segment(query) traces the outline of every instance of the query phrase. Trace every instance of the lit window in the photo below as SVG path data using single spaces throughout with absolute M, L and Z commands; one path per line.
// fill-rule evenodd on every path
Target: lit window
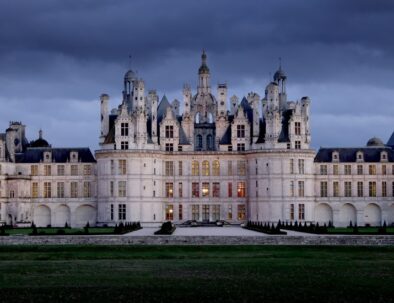
M 246 191 L 245 182 L 238 182 L 237 187 L 237 196 L 240 198 L 244 198 L 246 195 Z
M 199 183 L 195 182 L 193 182 L 192 185 L 192 197 L 194 198 L 198 198 L 199 196 Z
M 209 161 L 205 160 L 202 163 L 202 175 L 205 176 L 209 176 L 210 174 L 210 166 Z
M 166 193 L 166 197 L 168 198 L 172 198 L 173 196 L 173 183 L 171 182 L 166 182 L 165 187 Z
M 374 165 L 369 165 L 369 175 L 376 175 L 376 166 Z
M 174 213 L 173 205 L 171 204 L 169 204 L 165 206 L 165 216 L 167 221 L 172 221 L 174 219 L 173 214 L 174 216 L 173 211 Z
M 212 166 L 213 166 L 212 169 L 212 175 L 215 176 L 219 176 L 220 174 L 220 164 L 219 160 L 214 160 Z
M 212 192 L 212 196 L 215 197 L 220 197 L 220 183 L 218 182 L 214 182 L 213 185 Z
M 192 161 L 192 176 L 198 176 L 199 174 L 199 162 L 197 161 Z
M 38 184 L 37 182 L 33 182 L 32 185 L 32 198 L 38 198 Z
M 246 209 L 245 205 L 238 205 L 237 208 L 237 216 L 238 220 L 245 220 L 246 218 Z
M 202 197 L 209 197 L 209 183 L 207 182 L 203 182 L 202 185 Z

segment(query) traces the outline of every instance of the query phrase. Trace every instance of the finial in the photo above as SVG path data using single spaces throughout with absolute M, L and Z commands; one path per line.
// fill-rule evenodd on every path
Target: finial
M 131 71 L 131 54 L 129 54 L 128 58 L 129 56 L 129 68 Z
M 39 134 L 39 139 L 42 139 L 43 132 L 41 128 L 40 127 Z
M 206 60 L 207 56 L 205 50 L 206 49 L 203 49 L 202 54 L 201 58 L 202 56 L 202 62 L 205 63 L 206 63 Z

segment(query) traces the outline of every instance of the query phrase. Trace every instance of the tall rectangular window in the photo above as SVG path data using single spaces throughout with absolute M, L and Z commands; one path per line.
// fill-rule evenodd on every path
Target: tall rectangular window
M 333 167 L 333 175 L 338 175 L 339 173 L 339 169 L 337 164 L 334 164 Z
M 376 165 L 369 165 L 369 175 L 376 175 Z
M 194 220 L 198 221 L 199 219 L 200 213 L 200 209 L 199 205 L 197 205 L 193 204 L 192 207 L 192 220 Z
M 182 161 L 178 161 L 178 175 L 181 176 L 183 175 L 183 163 Z
M 51 183 L 49 182 L 44 182 L 44 198 L 51 198 Z
M 237 151 L 245 151 L 245 144 L 243 143 L 237 143 Z
M 84 175 L 91 175 L 91 165 L 84 165 L 83 168 Z
M 369 197 L 376 197 L 376 182 L 369 182 Z
M 174 129 L 173 125 L 166 125 L 165 128 L 165 138 L 174 138 Z
M 166 197 L 169 198 L 173 198 L 173 183 L 171 182 L 166 182 L 165 185 Z
M 243 205 L 238 205 L 237 208 L 237 219 L 240 220 L 245 220 L 246 218 L 246 209 L 245 205 L 241 204 Z
M 301 149 L 301 141 L 295 141 L 295 149 Z
M 31 165 L 31 175 L 33 176 L 37 176 L 38 174 L 38 165 Z
M 165 161 L 165 175 L 168 176 L 173 176 L 174 174 L 174 162 L 172 161 Z
M 165 151 L 170 152 L 174 151 L 174 148 L 173 143 L 166 143 L 165 146 Z
M 245 182 L 238 182 L 237 187 L 237 197 L 240 198 L 244 198 L 246 195 L 246 191 Z
M 305 172 L 305 168 L 304 163 L 305 163 L 304 159 L 298 159 L 298 164 L 299 174 L 304 174 Z
M 126 181 L 118 181 L 118 196 L 121 197 L 126 197 Z
M 327 175 L 327 165 L 320 165 L 320 175 Z
M 299 214 L 298 218 L 300 221 L 305 220 L 305 204 L 299 204 L 298 206 Z
M 174 218 L 174 208 L 172 204 L 167 204 L 165 207 L 165 217 L 167 221 L 172 221 Z
M 326 181 L 322 181 L 321 183 L 320 181 L 320 196 L 323 197 L 327 197 L 327 183 Z
M 304 197 L 304 181 L 298 181 L 298 196 L 300 197 Z
M 358 166 L 357 164 L 357 175 L 363 175 L 363 165 L 359 164 Z
M 357 183 L 357 196 L 359 197 L 363 197 L 364 195 L 363 184 L 364 183 L 360 181 L 358 182 Z
M 351 175 L 351 165 L 345 165 L 344 168 L 344 174 L 347 175 Z
M 233 217 L 232 212 L 232 205 L 228 205 L 227 215 L 227 219 L 230 220 L 232 220 Z
M 199 176 L 199 162 L 197 161 L 192 161 L 192 176 Z
M 295 208 L 294 204 L 290 204 L 290 220 L 292 221 L 294 220 L 295 212 Z
M 294 174 L 294 159 L 290 159 L 289 168 L 290 166 L 290 174 Z
M 114 181 L 110 181 L 110 196 L 113 197 L 114 195 Z
M 197 182 L 193 182 L 192 185 L 192 197 L 194 198 L 198 198 L 200 196 L 199 193 L 199 183 Z
M 115 161 L 114 160 L 110 160 L 110 166 L 111 174 L 114 175 L 115 173 Z
M 245 138 L 245 125 L 237 125 L 237 138 Z
M 301 135 L 301 123 L 299 122 L 295 122 L 295 135 Z
M 70 197 L 73 198 L 77 198 L 78 196 L 78 182 L 71 182 L 70 185 Z
M 239 176 L 245 176 L 246 174 L 246 161 L 242 160 L 238 160 L 240 161 L 237 161 L 238 175 Z
M 73 176 L 77 176 L 78 174 L 78 165 L 71 165 L 71 175 Z
M 231 160 L 228 160 L 227 164 L 227 168 L 228 176 L 232 176 L 233 175 L 233 171 L 232 162 Z
M 220 164 L 219 160 L 214 160 L 212 164 L 212 175 L 215 176 L 219 176 L 220 174 Z
M 47 176 L 51 176 L 51 165 L 44 165 L 44 175 Z
M 179 198 L 182 198 L 183 196 L 183 185 L 180 181 L 178 184 L 178 194 Z
M 228 197 L 232 197 L 233 195 L 232 182 L 228 182 Z
M 335 197 L 339 197 L 339 182 L 335 181 L 333 183 L 333 196 Z
M 129 149 L 129 145 L 128 141 L 121 141 L 121 150 L 128 150 Z
M 122 159 L 118 160 L 118 170 L 120 175 L 126 175 L 127 171 L 126 161 L 125 159 Z
M 63 198 L 65 197 L 64 190 L 64 182 L 58 182 L 57 185 L 57 198 Z
M 220 205 L 213 205 L 211 206 L 212 212 L 212 221 L 215 221 L 220 220 Z
M 32 185 L 32 198 L 38 198 L 38 184 L 37 182 L 33 182 Z
M 118 220 L 126 220 L 126 204 L 119 204 L 118 207 Z
M 127 123 L 121 123 L 121 136 L 128 136 L 129 134 L 129 124 Z
M 352 183 L 347 181 L 346 180 L 344 184 L 345 186 L 345 197 L 351 197 L 352 195 Z
M 86 198 L 90 198 L 91 196 L 91 183 L 89 182 L 84 182 L 83 185 L 84 197 Z
M 114 204 L 111 204 L 110 207 L 110 220 L 113 221 L 114 219 Z
M 213 185 L 212 192 L 212 196 L 214 197 L 218 197 L 216 198 L 220 197 L 220 183 L 218 182 L 214 182 Z
M 387 185 L 386 181 L 383 181 L 382 184 L 382 197 L 387 197 Z
M 183 220 L 183 205 L 181 204 L 179 204 L 178 210 L 178 214 L 179 220 Z
M 209 197 L 210 193 L 209 195 L 209 187 L 210 187 L 208 182 L 203 182 L 202 185 L 202 197 Z
M 387 169 L 386 165 L 382 165 L 382 175 L 386 175 L 387 173 Z
M 65 174 L 65 166 L 63 165 L 58 165 L 57 168 L 57 175 L 60 176 L 64 176 Z
M 290 181 L 290 196 L 293 197 L 294 197 L 295 194 L 294 181 Z

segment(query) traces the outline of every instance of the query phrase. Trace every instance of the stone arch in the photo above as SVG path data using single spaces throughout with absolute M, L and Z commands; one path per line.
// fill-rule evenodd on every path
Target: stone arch
M 49 225 L 51 225 L 51 209 L 47 206 L 44 205 L 40 205 L 34 209 L 34 222 L 37 227 L 46 227 Z
M 63 204 L 57 207 L 54 212 L 54 219 L 53 226 L 62 227 L 64 227 L 67 222 L 68 226 L 71 226 L 71 214 L 70 209 L 67 205 Z
M 207 150 L 213 150 L 213 136 L 210 134 L 208 134 L 206 138 L 206 142 Z
M 364 210 L 364 223 L 365 225 L 376 226 L 380 226 L 381 224 L 381 211 L 380 207 L 377 204 L 371 203 L 367 205 Z
M 88 221 L 90 226 L 94 226 L 96 222 L 96 210 L 93 206 L 89 205 L 82 205 L 78 207 L 77 207 L 75 211 L 74 219 L 74 223 L 73 225 L 77 227 L 81 227 L 85 226 Z
M 336 225 L 343 226 L 348 226 L 350 222 L 351 221 L 353 225 L 357 222 L 357 214 L 356 209 L 352 204 L 348 203 L 346 203 L 340 208 L 338 224 Z
M 195 123 L 198 124 L 200 123 L 200 112 L 197 112 L 195 116 Z
M 322 203 L 315 206 L 315 221 L 319 223 L 320 224 L 327 224 L 327 226 L 329 222 L 333 222 L 333 213 L 332 209 L 329 205 L 325 203 Z

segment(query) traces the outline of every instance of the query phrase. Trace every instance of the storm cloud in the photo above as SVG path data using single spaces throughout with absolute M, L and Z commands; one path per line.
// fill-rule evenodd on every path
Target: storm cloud
M 241 97 L 254 90 L 263 97 L 265 87 L 278 66 L 278 58 L 282 57 L 282 65 L 288 77 L 288 96 L 292 101 L 307 95 L 312 99 L 312 146 L 363 146 L 369 137 L 380 136 L 385 142 L 393 130 L 394 97 L 394 40 L 391 33 L 394 17 L 394 2 L 381 0 L 271 1 L 252 0 L 248 1 L 203 0 L 199 1 L 169 0 L 101 1 L 94 0 L 62 1 L 49 0 L 43 1 L 16 0 L 0 2 L 0 129 L 6 129 L 9 120 L 20 120 L 28 126 L 29 139 L 35 138 L 39 128 L 43 128 L 45 137 L 55 146 L 89 146 L 97 149 L 99 130 L 99 108 L 98 97 L 103 91 L 111 95 L 111 107 L 120 104 L 123 76 L 129 65 L 129 53 L 132 57 L 131 66 L 145 81 L 147 89 L 156 89 L 160 95 L 166 94 L 170 100 L 181 97 L 181 89 L 184 83 L 190 83 L 195 89 L 201 50 L 206 49 L 214 87 L 221 82 L 227 82 L 230 93 Z

